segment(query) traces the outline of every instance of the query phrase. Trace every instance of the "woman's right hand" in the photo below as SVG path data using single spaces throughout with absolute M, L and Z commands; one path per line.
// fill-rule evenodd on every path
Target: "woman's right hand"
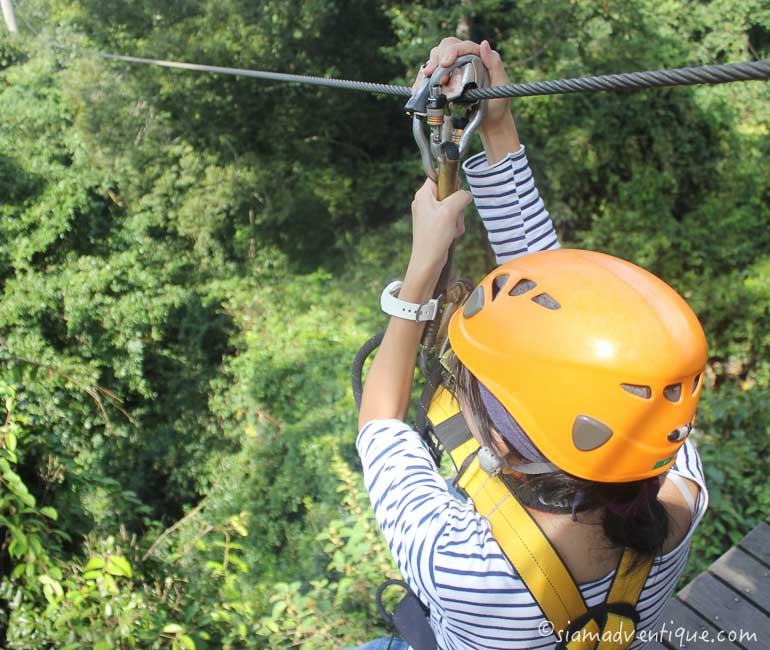
M 470 41 L 462 41 L 454 37 L 447 37 L 431 50 L 430 57 L 423 69 L 425 76 L 431 75 L 439 65 L 446 67 L 452 65 L 459 56 L 470 54 L 479 56 L 489 73 L 490 86 L 508 84 L 509 80 L 499 53 L 492 49 L 488 41 L 484 40 L 480 44 Z M 512 119 L 509 98 L 489 100 L 487 114 L 481 130 L 498 130 L 503 124 Z
M 453 241 L 464 233 L 464 209 L 473 201 L 470 192 L 463 190 L 458 190 L 442 201 L 438 200 L 437 186 L 431 179 L 427 179 L 417 192 L 412 203 L 412 213 L 413 235 L 412 249 L 407 276 L 416 274 L 421 277 L 432 278 L 431 292 L 447 259 L 449 249 Z
M 454 37 L 447 37 L 431 50 L 429 59 L 418 75 L 417 83 L 432 74 L 439 65 L 446 67 L 452 64 L 460 56 L 470 54 L 479 56 L 489 73 L 491 87 L 510 83 L 499 53 L 492 49 L 488 41 L 484 40 L 480 44 L 470 41 L 462 41 Z M 490 164 L 502 159 L 506 154 L 514 152 L 521 148 L 513 117 L 510 110 L 510 100 L 506 98 L 488 100 L 487 114 L 479 129 Z

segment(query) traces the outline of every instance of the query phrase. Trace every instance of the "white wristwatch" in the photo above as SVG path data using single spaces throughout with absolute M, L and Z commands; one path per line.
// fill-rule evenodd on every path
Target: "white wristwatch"
M 381 295 L 380 302 L 382 311 L 390 315 L 407 320 L 411 320 L 420 323 L 426 321 L 433 320 L 436 315 L 438 307 L 438 300 L 434 298 L 423 304 L 412 303 L 401 300 L 396 297 L 403 284 L 401 281 L 394 281 L 385 287 Z

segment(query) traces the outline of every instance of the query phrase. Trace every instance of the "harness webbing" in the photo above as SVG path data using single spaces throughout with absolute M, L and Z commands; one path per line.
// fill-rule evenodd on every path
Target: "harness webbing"
M 435 393 L 428 416 L 433 431 L 448 452 L 459 473 L 455 483 L 471 499 L 477 512 L 489 521 L 493 536 L 553 627 L 561 648 L 568 650 L 624 650 L 633 641 L 638 620 L 636 605 L 652 564 L 652 558 L 640 559 L 632 549 L 624 549 L 605 603 L 589 609 L 573 576 L 538 524 L 498 476 L 492 476 L 482 470 L 476 455 L 480 446 L 466 426 L 462 427 L 460 406 L 450 391 L 442 386 Z
M 458 485 L 468 493 L 478 513 L 489 519 L 493 535 L 511 561 L 515 561 L 515 567 L 530 591 L 537 599 L 556 629 L 566 629 L 570 621 L 577 619 L 587 608 L 571 576 L 556 552 L 551 545 L 535 544 L 544 535 L 539 527 L 500 480 L 487 474 L 479 467 L 478 458 L 474 460 L 458 481 Z

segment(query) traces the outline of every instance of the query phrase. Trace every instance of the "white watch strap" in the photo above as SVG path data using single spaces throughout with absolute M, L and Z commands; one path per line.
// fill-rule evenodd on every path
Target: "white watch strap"
M 382 311 L 392 316 L 414 321 L 418 323 L 434 319 L 438 308 L 438 300 L 434 298 L 423 304 L 411 303 L 399 299 L 395 296 L 404 284 L 400 281 L 394 281 L 385 287 L 381 295 L 380 302 Z

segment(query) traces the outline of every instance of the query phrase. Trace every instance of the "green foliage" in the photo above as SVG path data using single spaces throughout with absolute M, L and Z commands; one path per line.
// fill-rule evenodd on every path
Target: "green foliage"
M 343 517 L 329 522 L 328 526 L 315 537 L 331 560 L 326 567 L 327 577 L 311 581 L 307 590 L 300 582 L 275 582 L 270 600 L 272 606 L 269 615 L 261 617 L 256 632 L 265 638 L 268 647 L 337 648 L 363 642 L 370 637 L 384 635 L 385 631 L 371 625 L 378 617 L 372 594 L 383 580 L 396 575 L 388 550 L 373 518 L 368 500 L 359 479 L 339 457 L 335 457 L 332 467 L 341 482 L 336 491 L 342 496 Z
M 28 419 L 22 414 L 16 412 L 17 391 L 14 386 L 0 380 L 0 390 L 5 399 L 2 408 L 4 422 L 0 431 L 0 519 L 3 547 L 9 561 L 6 571 L 14 579 L 34 593 L 39 593 L 42 587 L 47 597 L 52 587 L 37 580 L 38 575 L 51 572 L 61 580 L 61 573 L 55 566 L 51 555 L 59 545 L 57 538 L 66 538 L 67 534 L 56 528 L 54 523 L 58 518 L 58 512 L 50 506 L 40 506 L 19 473 L 18 441 L 24 443 L 25 429 Z
M 42 587 L 45 601 L 41 603 L 24 597 L 11 604 L 8 639 L 8 648 L 28 648 L 35 643 L 51 644 L 56 647 L 75 649 L 86 643 L 112 648 L 138 647 L 137 641 L 153 641 L 158 639 L 158 633 L 152 629 L 154 604 L 146 600 L 140 592 L 133 589 L 131 584 L 132 570 L 127 560 L 120 555 L 110 554 L 103 558 L 95 555 L 81 567 L 71 564 L 65 568 L 67 573 L 57 569 L 36 576 Z M 102 542 L 106 551 L 114 542 L 111 537 Z
M 770 13 L 762 1 L 689 3 L 679 0 L 405 2 L 189 0 L 129 3 L 112 0 L 33 0 L 18 8 L 43 36 L 0 37 L 0 521 L 0 635 L 8 648 L 339 648 L 380 634 L 372 597 L 378 581 L 395 571 L 367 504 L 353 444 L 356 429 L 347 369 L 358 346 L 384 323 L 375 300 L 382 285 L 403 273 L 411 233 L 404 218 L 421 170 L 400 101 L 390 98 L 121 64 L 50 49 L 45 40 L 136 55 L 407 84 L 433 44 L 468 18 L 474 39 L 490 38 L 503 54 L 514 81 L 770 57 Z M 750 83 L 629 93 L 532 98 L 512 104 L 539 183 L 564 242 L 625 256 L 661 275 L 687 297 L 704 324 L 711 350 L 698 438 L 711 492 L 711 508 L 696 536 L 687 576 L 697 573 L 765 516 L 770 508 L 765 478 L 770 380 L 770 166 L 770 85 Z M 470 222 L 456 259 L 467 277 L 485 272 L 479 229 Z

